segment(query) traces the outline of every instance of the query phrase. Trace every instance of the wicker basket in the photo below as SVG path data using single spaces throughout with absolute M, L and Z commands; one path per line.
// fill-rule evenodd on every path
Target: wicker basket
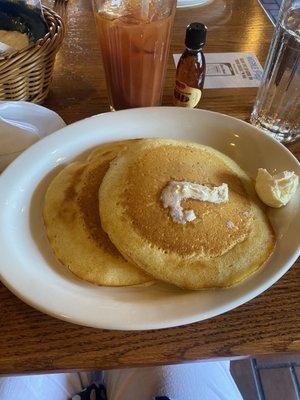
M 45 36 L 34 44 L 23 49 L 4 56 L 0 58 L 0 100 L 24 100 L 36 103 L 41 103 L 46 97 L 49 91 L 56 54 L 62 43 L 65 31 L 63 23 L 59 15 L 47 7 L 43 7 L 44 15 L 49 27 L 49 31 Z

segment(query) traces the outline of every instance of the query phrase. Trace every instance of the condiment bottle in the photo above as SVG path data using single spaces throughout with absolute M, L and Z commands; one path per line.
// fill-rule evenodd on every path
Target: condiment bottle
M 205 44 L 206 35 L 207 29 L 205 25 L 201 23 L 195 22 L 187 26 L 185 41 L 186 49 L 181 56 L 177 66 L 176 77 L 174 92 L 174 105 L 184 107 L 195 108 L 201 99 L 204 82 L 206 66 L 205 62 L 205 58 L 202 50 Z

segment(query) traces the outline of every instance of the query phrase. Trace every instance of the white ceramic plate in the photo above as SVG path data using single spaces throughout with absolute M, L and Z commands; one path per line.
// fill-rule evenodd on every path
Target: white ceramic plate
M 197 7 L 201 6 L 206 5 L 212 2 L 214 0 L 178 0 L 177 3 L 177 8 L 181 9 L 182 8 L 186 8 Z
M 289 205 L 279 210 L 271 210 L 270 215 L 278 240 L 275 252 L 267 264 L 258 272 L 237 286 L 227 289 L 199 291 L 184 291 L 161 283 L 148 287 L 114 288 L 98 287 L 78 279 L 59 263 L 53 255 L 45 234 L 42 219 L 42 205 L 45 191 L 51 179 L 64 165 L 88 150 L 104 142 L 128 138 L 156 136 L 189 140 L 212 146 L 230 156 L 254 178 L 258 167 L 265 167 L 271 170 L 293 170 L 300 175 L 299 163 L 284 147 L 252 126 L 233 118 L 212 112 L 171 107 L 173 108 L 158 108 L 136 109 L 104 114 L 90 118 L 69 126 L 36 143 L 11 164 L 0 178 L 0 271 L 3 282 L 10 290 L 27 303 L 46 313 L 71 322 L 101 328 L 135 330 L 171 327 L 206 319 L 233 309 L 263 292 L 281 277 L 294 263 L 299 253 L 300 212 L 299 195 L 294 197 Z

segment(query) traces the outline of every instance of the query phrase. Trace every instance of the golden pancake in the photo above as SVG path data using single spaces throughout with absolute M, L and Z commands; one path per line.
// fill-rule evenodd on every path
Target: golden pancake
M 122 254 L 156 278 L 172 283 L 184 288 L 197 289 L 209 287 L 223 287 L 232 285 L 250 274 L 262 265 L 272 252 L 274 245 L 273 232 L 269 222 L 260 208 L 251 180 L 230 158 L 211 148 L 197 144 L 163 139 L 146 139 L 131 146 L 113 161 L 101 184 L 99 194 L 101 223 L 112 241 Z M 183 225 L 174 222 L 170 215 L 169 209 L 164 208 L 161 199 L 162 191 L 170 181 L 186 181 L 209 186 L 218 186 L 225 182 L 229 186 L 229 202 L 218 204 L 189 199 L 182 203 L 185 210 L 194 210 L 196 219 Z
M 99 285 L 112 286 L 123 286 L 141 284 L 151 281 L 148 275 L 124 259 L 110 241 L 106 233 L 102 230 L 99 216 L 98 195 L 99 186 L 111 160 L 115 157 L 118 152 L 126 147 L 125 144 L 119 143 L 100 147 L 93 151 L 89 158 L 91 162 L 74 162 L 63 169 L 52 181 L 46 193 L 43 216 L 48 237 L 55 254 L 59 260 L 80 278 Z
M 93 150 L 90 153 L 87 158 L 87 162 L 90 162 L 100 158 L 104 157 L 110 160 L 110 161 L 114 159 L 118 153 L 125 150 L 128 146 L 141 140 L 142 139 L 130 139 L 126 140 L 118 141 L 113 142 L 105 143 L 97 147 Z

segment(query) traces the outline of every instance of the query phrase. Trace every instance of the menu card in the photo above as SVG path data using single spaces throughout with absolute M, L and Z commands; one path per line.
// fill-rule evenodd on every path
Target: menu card
M 229 53 L 205 53 L 206 65 L 206 76 L 204 86 L 205 89 L 227 88 L 255 87 L 259 87 L 262 78 L 263 68 L 255 55 L 251 53 L 244 53 L 233 52 Z M 176 67 L 180 57 L 180 54 L 173 54 L 174 61 Z

